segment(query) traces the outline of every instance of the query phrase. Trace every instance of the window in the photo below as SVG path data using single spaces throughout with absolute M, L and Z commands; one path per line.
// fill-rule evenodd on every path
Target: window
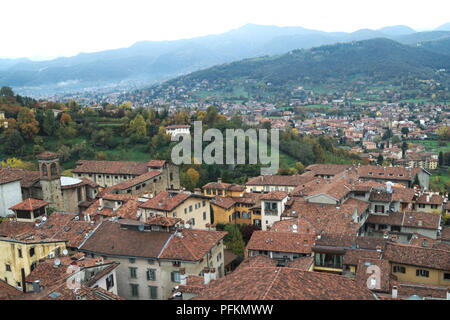
M 179 283 L 180 281 L 180 273 L 178 271 L 174 271 L 172 272 L 171 273 L 171 280 L 172 282 L 176 282 Z
M 206 202 L 204 199 L 202 202 L 202 206 L 205 207 L 206 206 Z
M 139 285 L 137 284 L 130 284 L 131 290 L 131 295 L 134 297 L 138 297 L 139 295 Z
M 405 271 L 405 267 L 401 266 L 394 266 L 393 268 L 393 272 L 396 273 L 402 273 L 404 274 L 406 270 Z
M 136 261 L 136 259 L 134 258 L 129 258 L 129 263 L 135 263 Z
M 418 269 L 416 271 L 416 276 L 419 277 L 424 277 L 428 278 L 429 276 L 429 272 L 428 270 Z
M 158 298 L 157 293 L 157 287 L 155 286 L 149 286 L 149 291 L 150 299 L 156 299 Z
M 419 208 L 425 208 L 425 204 L 419 204 Z
M 217 262 L 219 262 L 220 261 L 222 257 L 222 253 L 218 253 L 217 258 Z
M 384 213 L 385 211 L 385 207 L 382 205 L 375 205 L 375 212 L 378 213 Z
M 173 267 L 180 267 L 181 265 L 180 261 L 173 261 L 172 263 Z
M 450 273 L 444 273 L 443 278 L 445 280 L 450 281 Z
M 439 206 L 435 204 L 431 204 L 431 209 L 437 209 L 438 207 Z
M 149 266 L 150 265 L 154 265 L 155 263 L 155 261 L 150 259 L 148 261 Z
M 137 268 L 135 267 L 129 267 L 130 274 L 130 278 L 137 278 Z
M 35 255 L 35 248 L 33 247 L 34 248 L 30 248 L 29 253 L 31 258 L 32 257 Z
M 185 214 L 187 214 L 187 208 L 185 208 L 184 211 Z
M 192 210 L 192 205 L 190 205 L 189 208 L 189 212 L 192 212 L 193 208 Z
M 106 289 L 108 290 L 113 287 L 114 287 L 114 277 L 112 273 L 111 275 L 109 275 L 106 279 Z
M 207 219 L 206 212 L 203 212 L 203 220 L 206 220 Z
M 18 251 L 18 257 L 21 258 L 22 258 L 22 249 L 19 248 Z
M 192 221 L 192 225 L 195 226 L 195 218 L 192 218 L 191 221 Z
M 155 281 L 156 279 L 156 270 L 154 269 L 148 269 L 147 272 L 147 280 L 151 281 Z
M 5 267 L 6 271 L 11 271 L 11 266 L 8 264 L 6 264 Z

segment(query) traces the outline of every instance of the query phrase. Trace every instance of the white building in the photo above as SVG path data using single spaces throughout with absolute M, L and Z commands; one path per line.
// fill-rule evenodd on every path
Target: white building
M 172 136 L 175 136 L 179 134 L 190 134 L 190 125 L 171 125 L 166 127 L 166 134 L 168 134 Z
M 281 220 L 281 215 L 284 211 L 288 198 L 288 193 L 283 191 L 273 191 L 261 197 L 261 226 L 262 230 L 266 230 L 270 227 L 276 222 Z
M 2 174 L 2 170 L 0 168 L 0 217 L 5 217 L 10 214 L 15 213 L 8 209 L 18 203 L 22 201 L 22 196 L 20 180 L 17 176 L 13 176 L 6 174 Z

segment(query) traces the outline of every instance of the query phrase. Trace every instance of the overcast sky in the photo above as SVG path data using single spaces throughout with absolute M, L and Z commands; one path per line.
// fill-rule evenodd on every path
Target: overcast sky
M 296 26 L 327 31 L 355 31 L 362 28 L 376 29 L 384 26 L 403 24 L 418 30 L 433 29 L 450 21 L 450 1 L 444 0 L 270 0 L 93 0 L 2 0 L 0 7 L 1 13 L 0 24 L 0 57 L 49 57 L 74 55 L 80 52 L 90 52 L 129 46 L 138 41 L 147 40 L 172 40 L 225 32 L 249 23 L 283 26 Z

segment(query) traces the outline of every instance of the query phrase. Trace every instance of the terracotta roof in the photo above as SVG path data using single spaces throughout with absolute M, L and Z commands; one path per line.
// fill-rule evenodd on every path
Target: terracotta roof
M 431 285 L 412 283 L 401 283 L 395 282 L 398 288 L 398 296 L 408 297 L 415 295 L 422 297 L 433 298 L 445 299 L 450 286 L 441 286 Z
M 120 217 L 124 219 L 130 219 L 135 220 L 138 218 L 137 214 L 139 206 L 142 203 L 135 197 L 131 198 L 133 199 L 118 200 L 122 202 L 116 210 L 113 210 L 113 208 L 105 207 L 100 208 L 100 200 L 95 200 L 84 212 L 84 214 L 89 214 L 93 218 L 98 215 L 102 216 L 111 217 Z
M 148 218 L 145 222 L 145 224 L 152 225 L 157 225 L 167 227 L 175 226 L 178 223 L 182 221 L 182 219 L 178 218 L 168 217 L 157 215 L 158 216 L 153 216 Z
M 440 239 L 444 241 L 450 241 L 450 227 L 448 226 L 444 226 L 442 229 Z
M 164 166 L 166 163 L 166 161 L 164 160 L 151 160 L 147 162 L 147 166 L 150 167 L 156 167 L 160 168 Z
M 352 202 L 337 207 L 337 205 L 312 203 L 307 202 L 303 199 L 296 198 L 291 207 L 283 212 L 282 217 L 301 217 L 307 219 L 314 227 L 317 233 L 344 234 L 356 235 L 360 227 L 360 224 L 354 222 L 352 216 L 358 208 L 366 207 L 367 205 L 364 201 Z M 358 215 L 362 215 L 362 211 L 358 211 Z
M 18 296 L 22 294 L 22 291 L 19 290 L 3 281 L 4 280 L 0 280 L 0 300 L 12 300 L 14 299 Z
M 355 281 L 339 275 L 304 271 L 297 269 L 285 267 L 248 267 L 244 268 L 240 268 L 228 275 L 211 282 L 198 296 L 193 299 L 198 300 L 312 300 L 373 300 L 374 298 L 370 291 L 363 287 L 358 286 Z
M 269 200 L 280 201 L 288 197 L 288 193 L 283 191 L 272 191 L 268 193 L 263 195 L 261 198 L 261 200 Z
M 41 260 L 26 278 L 26 282 L 31 283 L 39 279 L 41 287 L 48 287 L 52 285 L 57 281 L 65 278 L 69 275 L 68 268 L 70 265 L 77 266 L 81 268 L 96 266 L 98 263 L 102 263 L 101 259 L 87 258 L 83 256 L 79 258 L 77 257 L 61 257 Z M 58 259 L 60 263 L 56 268 L 55 263 L 56 259 Z
M 205 254 L 220 242 L 225 236 L 227 232 L 190 229 L 183 229 L 178 232 L 180 236 L 176 235 L 172 237 L 163 250 L 160 256 L 161 259 L 192 261 L 197 261 L 203 258 Z
M 364 259 L 380 259 L 382 253 L 375 250 L 355 249 L 346 249 L 345 252 L 343 259 L 343 264 L 346 265 L 352 265 L 357 266 L 359 262 L 359 260 Z
M 337 174 L 342 172 L 351 167 L 351 165 L 347 165 L 329 164 L 314 164 L 307 166 L 304 171 L 311 171 L 316 175 L 322 175 L 333 176 Z
M 362 166 L 357 169 L 360 177 L 367 178 L 389 180 L 402 180 L 413 181 L 418 171 L 410 169 L 403 167 L 393 167 L 373 166 L 367 165 L 369 166 Z M 419 169 L 419 171 L 423 169 Z
M 173 234 L 169 232 L 143 232 L 136 230 L 122 229 L 120 223 L 117 222 L 103 221 L 97 229 L 85 243 L 81 246 L 80 250 L 84 252 L 93 252 L 102 255 L 137 257 L 150 258 L 157 258 L 160 254 L 164 246 L 168 243 L 169 239 Z
M 220 182 L 211 182 L 201 187 L 204 189 L 215 189 L 226 190 L 232 186 L 231 184 Z
M 157 210 L 158 211 L 165 211 L 170 212 L 176 208 L 189 198 L 195 194 L 183 193 L 177 193 L 164 191 L 159 193 L 151 199 L 140 205 L 140 208 Z
M 52 152 L 46 151 L 36 156 L 37 159 L 42 160 L 50 160 L 55 159 L 60 157 L 60 154 Z
M 15 174 L 13 170 L 7 169 L 0 169 L 0 185 L 9 183 L 17 181 L 19 181 L 23 178 L 16 174 Z
M 303 256 L 305 257 L 300 257 L 295 259 L 292 261 L 288 262 L 287 267 L 292 268 L 308 271 L 310 270 L 314 263 L 314 257 L 310 256 Z
M 117 190 L 125 190 L 137 185 L 141 184 L 162 174 L 161 173 L 161 172 L 157 170 L 152 170 L 154 171 L 147 172 L 132 179 L 127 180 L 113 186 L 111 186 L 112 189 Z
M 292 232 L 284 232 L 262 231 L 254 231 L 247 245 L 246 250 L 279 252 L 307 254 L 311 253 L 311 249 L 314 244 L 315 237 L 314 234 L 303 234 Z
M 211 204 L 218 206 L 225 209 L 228 209 L 232 207 L 237 203 L 235 199 L 232 197 L 225 197 L 215 196 L 212 201 L 211 199 Z
M 87 234 L 98 226 L 90 222 L 74 220 L 77 215 L 65 213 L 55 213 L 51 214 L 46 221 L 41 223 L 37 227 L 34 223 L 30 223 L 32 227 L 12 221 L 5 225 L 6 221 L 0 224 L 0 234 L 6 234 L 8 240 L 23 242 L 37 243 L 38 242 L 60 242 L 64 241 L 68 247 L 78 247 L 85 239 Z
M 8 183 L 14 181 L 21 180 L 21 188 L 28 188 L 32 186 L 40 180 L 40 175 L 39 171 L 31 171 L 23 169 L 15 168 L 8 168 L 4 169 L 0 169 L 0 184 Z
M 431 196 L 425 193 L 416 199 L 416 203 L 421 204 L 427 204 L 442 205 L 444 200 L 442 196 L 435 194 L 431 195 Z
M 380 260 L 379 258 L 375 258 L 363 257 L 356 263 L 357 267 L 356 271 L 355 281 L 361 286 L 367 287 L 367 282 L 370 275 L 377 267 L 380 271 L 380 280 L 379 287 L 372 289 L 372 291 L 383 292 L 391 292 L 391 268 L 388 260 Z
M 421 212 L 393 212 L 388 215 L 382 215 L 370 214 L 366 222 L 368 223 L 389 225 L 402 226 L 406 227 L 415 228 L 437 230 L 440 224 L 441 219 L 441 215 L 435 213 Z
M 233 262 L 234 261 L 239 257 L 233 253 L 230 249 L 224 249 L 224 266 L 226 266 Z
M 391 188 L 393 189 L 392 199 L 393 201 L 397 201 L 405 203 L 411 203 L 413 200 L 415 196 L 415 190 L 410 188 L 402 188 L 395 187 Z
M 385 250 L 383 258 L 388 260 L 392 263 L 396 263 L 441 270 L 450 271 L 450 251 L 448 251 L 430 248 L 425 248 L 421 247 L 395 243 L 388 243 Z
M 370 194 L 369 201 L 376 202 L 383 202 L 388 203 L 392 201 L 393 195 L 394 194 L 381 190 L 373 190 Z
M 19 210 L 30 211 L 38 209 L 46 206 L 50 203 L 45 201 L 31 198 L 29 198 L 9 208 L 11 210 Z
M 246 184 L 248 186 L 270 185 L 279 186 L 297 186 L 305 183 L 314 179 L 314 177 L 299 175 L 286 176 L 278 175 L 265 175 L 256 177 L 249 179 Z
M 6 220 L 0 223 L 0 237 L 8 237 L 8 238 L 28 232 L 34 229 L 35 225 L 33 222 L 22 222 L 11 220 Z
M 135 175 L 137 176 L 148 172 L 147 166 L 147 162 L 118 161 L 107 161 L 85 160 L 81 160 L 77 162 L 77 167 L 71 171 L 75 173 L 89 173 L 108 174 L 115 175 L 113 174 Z
M 270 231 L 279 232 L 293 232 L 294 229 L 298 232 L 296 233 L 306 234 L 310 234 L 315 235 L 316 233 L 314 226 L 306 219 L 304 218 L 292 218 L 294 219 L 289 219 L 278 221 L 273 223 L 272 228 L 271 226 Z
M 265 255 L 261 255 L 259 254 L 247 258 L 240 263 L 236 270 L 245 268 L 250 267 L 258 268 L 263 267 L 276 267 L 278 263 L 276 260 L 269 257 Z

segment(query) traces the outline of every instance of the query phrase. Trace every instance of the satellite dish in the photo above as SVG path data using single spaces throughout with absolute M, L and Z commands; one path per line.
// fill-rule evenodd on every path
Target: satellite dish
M 138 226 L 138 230 L 140 231 L 144 231 L 144 224 L 143 226 L 142 224 Z
M 43 223 L 44 222 L 48 219 L 47 218 L 45 215 L 42 219 Z
M 56 265 L 54 266 L 59 266 L 61 263 L 60 259 L 56 259 L 54 263 Z
M 296 230 L 298 228 L 297 225 L 293 224 L 295 225 L 292 225 L 293 229 Z
M 67 256 L 68 254 L 68 250 L 66 249 L 64 249 L 62 253 L 63 253 L 63 255 Z

